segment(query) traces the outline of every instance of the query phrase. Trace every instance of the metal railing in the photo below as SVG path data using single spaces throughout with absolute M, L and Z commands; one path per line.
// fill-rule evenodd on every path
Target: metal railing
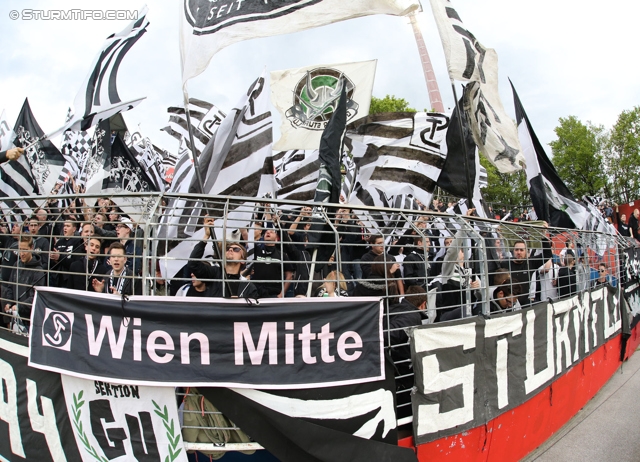
M 153 295 L 244 297 L 374 296 L 385 300 L 384 338 L 396 366 L 399 425 L 411 422 L 410 395 L 413 375 L 404 326 L 417 312 L 423 324 L 520 309 L 536 302 L 567 296 L 599 284 L 619 284 L 622 278 L 623 250 L 639 244 L 633 239 L 584 231 L 548 228 L 541 222 L 512 223 L 417 210 L 332 207 L 293 201 L 258 202 L 255 198 L 203 197 L 195 195 L 138 194 L 130 195 L 35 198 L 40 208 L 18 225 L 1 227 L 2 285 L 3 328 L 20 329 L 20 320 L 27 325 L 34 285 L 52 285 L 73 289 Z M 259 449 L 257 443 L 206 447 L 197 442 L 188 443 L 188 449 L 235 450 Z M 217 267 L 218 279 L 201 278 L 202 268 Z M 122 252 L 126 257 L 126 273 L 122 276 L 115 261 Z M 18 213 L 7 209 L 5 201 L 4 216 L 15 223 Z M 64 209 L 58 207 L 61 200 L 73 203 Z

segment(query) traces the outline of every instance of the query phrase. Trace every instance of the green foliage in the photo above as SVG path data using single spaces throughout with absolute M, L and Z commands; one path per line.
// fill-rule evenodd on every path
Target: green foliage
M 504 205 L 509 209 L 516 206 L 525 207 L 531 203 L 525 172 L 521 171 L 513 174 L 500 173 L 495 166 L 493 166 L 485 156 L 481 154 L 480 159 L 480 164 L 486 168 L 488 177 L 488 185 L 482 191 L 483 198 L 488 203 Z
M 640 196 L 640 106 L 628 111 L 622 111 L 611 131 L 607 147 L 608 187 L 613 201 L 622 203 L 637 200 Z
M 387 95 L 382 99 L 372 96 L 370 109 L 369 113 L 372 114 L 390 112 L 417 112 L 415 109 L 411 108 L 406 100 L 402 98 L 397 98 L 393 95 Z
M 589 123 L 584 124 L 574 116 L 559 119 L 560 125 L 554 130 L 558 139 L 550 143 L 553 154 L 553 163 L 559 175 L 576 198 L 580 198 L 584 195 L 597 195 L 602 193 L 606 184 L 606 173 L 603 167 L 603 154 L 607 141 L 606 133 L 603 127 L 596 127 Z

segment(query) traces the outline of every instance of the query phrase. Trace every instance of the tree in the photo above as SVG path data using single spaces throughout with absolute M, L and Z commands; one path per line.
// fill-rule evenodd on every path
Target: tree
M 485 156 L 480 155 L 480 163 L 487 171 L 487 180 L 488 184 L 482 191 L 482 195 L 485 202 L 503 205 L 509 209 L 513 207 L 528 207 L 531 203 L 525 172 L 521 171 L 511 174 L 501 173 L 490 162 Z
M 609 173 L 607 186 L 610 191 L 611 197 L 615 202 L 626 203 L 640 198 L 640 107 L 636 106 L 633 110 L 622 112 L 612 129 L 607 147 L 609 155 L 607 161 Z
M 597 195 L 603 192 L 606 184 L 606 173 L 603 167 L 603 154 L 606 144 L 606 133 L 603 126 L 596 127 L 589 122 L 585 125 L 574 116 L 559 119 L 559 126 L 554 130 L 558 139 L 550 143 L 553 154 L 553 163 L 559 175 L 576 198 L 580 198 L 584 195 Z
M 371 100 L 371 104 L 369 112 L 371 114 L 390 112 L 416 112 L 416 110 L 410 107 L 408 102 L 402 98 L 397 98 L 393 95 L 387 95 L 381 99 L 372 96 Z

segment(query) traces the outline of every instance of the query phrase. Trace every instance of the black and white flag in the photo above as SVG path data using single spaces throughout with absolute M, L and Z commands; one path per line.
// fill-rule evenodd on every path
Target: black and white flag
M 0 208 L 4 217 L 6 222 L 21 222 L 27 219 L 36 206 L 36 204 L 33 199 L 23 199 L 27 196 L 33 196 L 37 195 L 38 188 L 36 183 L 32 176 L 30 167 L 25 156 L 21 156 L 18 160 L 6 162 L 0 165 Z M 12 147 L 15 134 L 8 124 L 5 115 L 4 110 L 0 118 L 0 151 L 6 151 Z
M 30 168 L 32 176 L 37 186 L 37 194 L 46 195 L 55 189 L 56 183 L 65 163 L 65 159 L 58 149 L 52 142 L 47 139 L 41 140 L 33 144 L 35 140 L 44 136 L 44 132 L 40 127 L 31 110 L 28 99 L 25 99 L 23 106 L 14 126 L 14 131 L 16 136 L 13 142 L 15 146 L 22 147 L 30 146 L 25 152 L 24 156 Z
M 342 0 L 296 0 L 284 2 L 250 2 L 242 1 L 232 4 L 222 4 L 205 0 L 182 1 L 180 28 L 180 45 L 183 88 L 188 80 L 200 74 L 205 70 L 214 54 L 229 45 L 244 40 L 296 32 L 345 20 L 375 14 L 406 15 L 420 8 L 419 2 L 415 0 L 375 0 L 346 2 Z
M 573 229 L 574 228 L 583 229 L 589 214 L 587 210 L 583 205 L 576 201 L 572 194 L 559 176 L 555 168 L 545 152 L 533 129 L 515 89 L 511 83 L 513 93 L 519 137 L 526 160 L 526 172 L 532 204 L 539 220 L 545 220 L 550 226 Z
M 255 197 L 258 191 L 265 159 L 272 155 L 272 121 L 264 73 L 252 85 L 236 106 L 224 119 L 198 159 L 205 194 Z M 191 183 L 190 192 L 200 192 L 194 178 Z
M 448 114 L 419 112 L 417 113 L 396 113 L 376 114 L 363 119 L 359 125 L 350 128 L 347 136 L 355 142 L 360 142 L 368 147 L 362 157 L 353 156 L 359 171 L 357 180 L 365 190 L 375 187 L 389 196 L 404 194 L 411 195 L 424 204 L 429 204 L 446 157 L 446 152 L 443 148 L 446 132 L 450 124 Z
M 119 33 L 110 35 L 106 40 L 94 61 L 90 72 L 85 79 L 75 99 L 74 104 L 75 109 L 73 118 L 67 122 L 63 128 L 57 132 L 68 130 L 80 131 L 85 130 L 114 115 L 131 109 L 141 102 L 144 98 L 140 98 L 123 102 L 119 95 L 117 85 L 117 74 L 121 63 L 124 57 L 130 49 L 146 31 L 149 22 L 146 17 L 148 9 L 145 5 L 138 13 L 138 18 L 130 23 Z
M 438 186 L 453 196 L 473 200 L 472 208 L 476 208 L 478 215 L 486 218 L 482 202 L 481 189 L 487 185 L 487 171 L 479 164 L 479 157 L 465 111 L 460 112 L 461 104 L 459 103 L 452 113 L 446 136 L 446 160 L 437 182 Z M 458 208 L 458 212 L 464 215 L 469 208 L 466 199 Z M 465 160 L 468 166 L 465 170 Z
M 195 154 L 200 155 L 209 141 L 213 136 L 225 115 L 220 109 L 210 103 L 194 98 L 189 98 L 188 110 L 193 130 Z M 169 107 L 167 110 L 170 116 L 168 125 L 161 129 L 178 140 L 184 139 L 190 150 L 190 140 L 188 127 L 186 110 L 182 107 Z
M 318 150 L 289 150 L 277 154 L 285 153 L 278 160 L 274 162 L 276 170 L 276 180 L 278 185 L 277 198 L 284 199 L 303 201 L 312 201 L 314 197 L 320 163 L 319 154 Z
M 387 363 L 385 380 L 352 386 L 329 387 L 312 390 L 263 391 L 233 388 L 199 388 L 200 392 L 230 419 L 282 462 L 338 462 L 375 461 L 414 462 L 418 459 L 410 448 L 402 448 L 397 445 L 396 419 L 394 397 L 395 386 L 393 368 Z
M 457 81 L 470 82 L 464 90 L 464 108 L 467 112 L 474 139 L 480 151 L 503 173 L 512 173 L 523 168 L 524 159 L 518 139 L 516 127 L 506 113 L 498 92 L 498 58 L 495 50 L 483 46 L 465 26 L 449 0 L 431 0 L 431 5 L 444 49 L 450 78 Z
M 319 151 L 320 167 L 318 175 L 318 179 L 314 201 L 332 204 L 338 204 L 339 202 L 341 187 L 341 177 L 340 166 L 343 142 L 345 133 L 347 117 L 346 94 L 346 81 L 343 80 L 338 84 L 341 92 L 338 104 L 332 116 L 324 130 L 321 137 Z
M 145 170 L 151 181 L 155 190 L 161 192 L 165 191 L 167 184 L 165 177 L 166 172 L 163 160 L 164 156 L 163 151 L 154 145 L 149 138 L 141 138 L 138 143 L 132 144 L 131 148 L 136 154 L 137 161 Z
M 497 54 L 494 49 L 484 47 L 465 26 L 457 12 L 453 7 L 450 0 L 431 0 L 432 9 L 444 49 L 449 75 L 452 80 L 465 81 L 476 81 L 484 83 L 497 78 Z

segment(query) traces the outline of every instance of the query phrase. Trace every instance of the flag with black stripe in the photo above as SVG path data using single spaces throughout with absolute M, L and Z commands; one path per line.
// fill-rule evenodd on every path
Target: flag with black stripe
M 19 115 L 14 126 L 14 131 L 16 135 L 13 144 L 19 147 L 28 147 L 23 156 L 26 160 L 30 168 L 32 176 L 37 186 L 37 194 L 46 195 L 55 189 L 56 182 L 65 163 L 65 159 L 59 150 L 52 142 L 47 139 L 41 140 L 33 144 L 36 139 L 43 137 L 44 133 L 40 127 L 33 114 L 27 98 L 26 98 Z
M 189 98 L 188 110 L 193 130 L 195 150 L 196 154 L 200 155 L 222 121 L 226 115 L 220 109 L 208 102 L 194 98 Z M 188 143 L 190 143 L 189 131 L 187 121 L 187 112 L 184 107 L 170 107 L 166 110 L 169 114 L 169 122 L 167 126 L 161 129 L 179 141 L 183 139 Z
M 152 143 L 149 138 L 142 138 L 138 143 L 132 144 L 131 149 L 135 153 L 137 161 L 145 170 L 151 181 L 156 191 L 164 192 L 166 188 L 167 184 L 165 178 L 166 171 L 163 161 L 163 151 Z
M 204 184 L 204 194 L 255 197 L 258 191 L 265 159 L 272 155 L 272 121 L 265 78 L 263 74 L 253 84 L 237 105 L 224 119 L 198 159 L 198 164 Z M 194 178 L 191 183 L 190 192 L 199 192 L 199 186 Z
M 282 462 L 367 462 L 376 461 L 417 462 L 416 456 L 412 448 L 402 448 L 397 445 L 395 402 L 395 385 L 393 369 L 388 360 L 385 374 L 386 380 L 364 384 L 302 390 L 263 391 L 247 389 L 209 388 L 199 388 L 200 392 L 226 416 Z
M 317 183 L 317 174 L 320 167 L 319 150 L 292 150 L 278 152 L 273 156 L 281 156 L 274 160 L 276 171 L 276 180 L 278 184 L 278 189 L 277 194 L 278 198 L 285 199 L 303 201 L 312 201 L 314 197 Z
M 554 227 L 573 228 L 583 229 L 589 214 L 585 207 L 576 201 L 572 194 L 559 176 L 555 168 L 545 152 L 533 129 L 515 89 L 511 82 L 514 99 L 519 138 L 522 146 L 526 161 L 526 172 L 530 195 L 534 209 L 539 220 L 544 220 Z
M 349 127 L 348 137 L 367 146 L 365 154 L 361 158 L 354 157 L 359 171 L 358 182 L 364 187 L 373 186 L 384 191 L 390 196 L 401 194 L 410 194 L 425 204 L 429 204 L 446 157 L 446 152 L 442 149 L 445 142 L 445 135 L 450 124 L 448 115 L 437 113 L 386 113 L 372 115 Z
M 462 99 L 452 113 L 449 126 L 446 135 L 446 160 L 437 181 L 438 186 L 453 196 L 465 199 L 462 203 L 458 203 L 458 208 L 455 213 L 464 215 L 469 208 L 474 208 L 480 217 L 486 217 L 482 200 L 481 189 L 487 185 L 487 171 L 479 164 L 479 157 L 466 113 L 462 109 Z M 473 205 L 469 207 L 466 199 L 472 199 Z M 465 170 L 465 160 L 467 165 Z
M 92 64 L 90 72 L 85 79 L 74 101 L 74 116 L 63 128 L 56 132 L 71 130 L 77 131 L 86 130 L 100 122 L 120 113 L 131 109 L 138 105 L 144 98 L 137 99 L 123 102 L 118 92 L 117 83 L 117 74 L 123 58 L 135 43 L 146 33 L 149 22 L 146 17 L 148 9 L 145 5 L 138 13 L 138 18 L 130 23 L 119 33 L 110 35 L 105 41 L 100 51 Z
M 0 165 L 0 208 L 4 217 L 7 222 L 22 222 L 27 219 L 37 205 L 34 200 L 25 197 L 37 195 L 37 186 L 31 174 L 30 167 L 24 155 L 17 160 L 5 162 Z M 5 115 L 4 110 L 0 118 L 0 151 L 6 151 L 12 147 L 15 134 L 8 124 Z

